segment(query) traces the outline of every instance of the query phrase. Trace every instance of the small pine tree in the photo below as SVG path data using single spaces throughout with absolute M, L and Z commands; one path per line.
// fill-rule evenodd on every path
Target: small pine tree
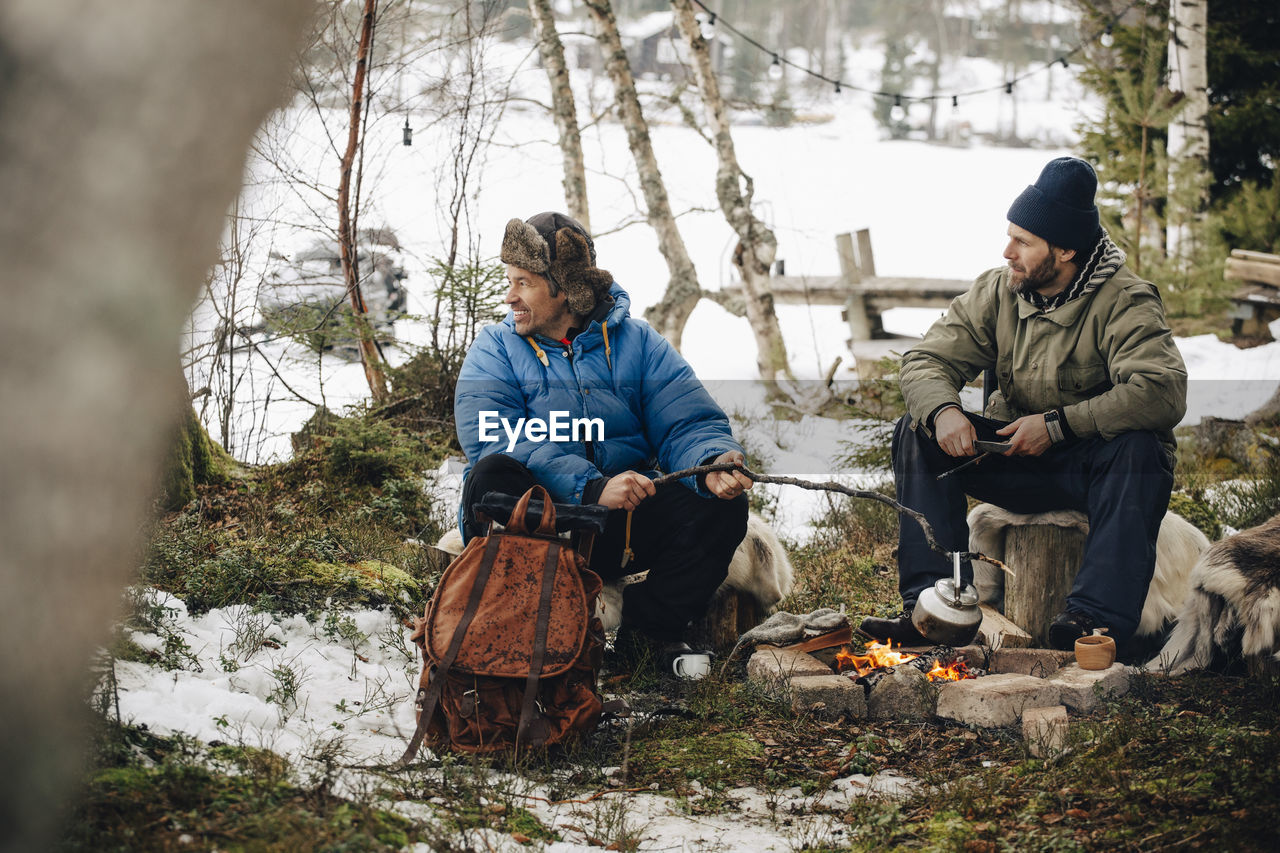
M 1080 80 L 1103 99 L 1103 113 L 1076 126 L 1081 135 L 1080 154 L 1100 166 L 1099 204 L 1105 227 L 1130 256 L 1130 264 L 1141 275 L 1161 285 L 1169 314 L 1195 316 L 1223 308 L 1232 285 L 1221 278 L 1225 259 L 1232 248 L 1280 252 L 1280 184 L 1275 177 L 1275 153 L 1280 150 L 1280 135 L 1265 131 L 1280 130 L 1280 112 L 1275 110 L 1276 70 L 1280 65 L 1280 8 L 1274 4 L 1216 3 L 1209 5 L 1208 55 L 1210 95 L 1210 209 L 1207 216 L 1191 228 L 1187 265 L 1168 263 L 1164 256 L 1165 210 L 1169 203 L 1165 129 L 1180 107 L 1163 84 L 1167 75 L 1168 8 L 1159 4 L 1141 4 L 1118 23 L 1113 20 L 1118 5 L 1107 0 L 1082 0 L 1086 28 L 1097 31 L 1107 24 L 1114 39 L 1110 49 L 1091 49 Z M 1196 186 L 1194 181 L 1174 180 L 1180 186 Z
M 1121 63 L 1110 69 L 1096 68 L 1084 75 L 1088 83 L 1104 96 L 1104 115 L 1081 125 L 1081 151 L 1088 160 L 1105 165 L 1101 198 L 1104 221 L 1116 242 L 1124 248 L 1136 273 L 1143 276 L 1143 247 L 1151 246 L 1159 256 L 1163 247 L 1163 210 L 1167 187 L 1167 158 L 1164 150 L 1168 126 L 1182 108 L 1175 95 L 1163 85 L 1165 66 L 1163 44 L 1151 37 L 1140 42 L 1138 63 Z

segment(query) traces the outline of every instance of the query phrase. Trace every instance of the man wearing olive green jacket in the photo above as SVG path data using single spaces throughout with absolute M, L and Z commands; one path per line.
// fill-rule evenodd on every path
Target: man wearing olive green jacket
M 1086 512 L 1090 525 L 1083 560 L 1064 610 L 1049 627 L 1051 645 L 1069 649 L 1077 638 L 1103 626 L 1122 647 L 1135 631 L 1154 569 L 1156 538 L 1173 483 L 1173 429 L 1186 411 L 1186 369 L 1173 341 L 1156 287 L 1138 278 L 1124 265 L 1125 255 L 1098 225 L 1094 169 L 1081 159 L 1058 158 L 1010 206 L 1006 266 L 984 273 L 904 358 L 899 379 L 908 410 L 895 431 L 892 450 L 898 501 L 926 514 L 943 548 L 967 551 L 966 494 L 1019 513 L 1069 508 Z M 928 548 L 917 524 L 901 524 L 898 557 L 903 613 L 889 619 L 867 618 L 860 628 L 865 635 L 909 644 L 924 642 L 909 620 L 918 594 L 952 571 L 947 559 Z M 998 387 L 990 396 L 984 417 L 962 410 L 958 390 L 986 369 L 994 369 Z M 937 476 L 981 453 L 974 440 L 1008 442 L 1010 447 L 939 481 Z M 967 562 L 961 566 L 965 581 L 971 583 L 972 569 Z

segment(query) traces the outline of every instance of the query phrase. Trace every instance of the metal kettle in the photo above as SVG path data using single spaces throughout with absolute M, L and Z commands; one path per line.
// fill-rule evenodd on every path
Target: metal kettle
M 922 592 L 911 615 L 912 624 L 925 637 L 933 643 L 957 647 L 967 645 L 973 641 L 977 635 L 982 619 L 982 614 L 978 604 L 979 596 L 973 584 L 962 584 L 960 567 L 962 552 L 953 552 L 953 577 L 938 580 L 933 587 Z

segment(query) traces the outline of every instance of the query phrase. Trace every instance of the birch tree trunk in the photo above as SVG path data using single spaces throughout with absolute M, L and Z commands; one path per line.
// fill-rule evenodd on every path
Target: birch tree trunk
M 5 650 L 0 689 L 0 851 L 52 850 L 83 752 L 90 662 L 120 611 L 121 589 L 137 569 L 139 537 L 166 442 L 190 402 L 175 378 L 182 324 L 216 256 L 227 211 L 239 191 L 249 143 L 260 122 L 281 97 L 312 3 L 307 0 L 112 0 L 6 0 L 0 6 L 4 75 L 0 132 L 0 251 L 5 260 L 3 288 L 10 309 L 0 314 L 0 578 L 0 646 Z
M 776 255 L 777 242 L 774 234 L 751 210 L 753 183 L 743 172 L 737 160 L 726 109 L 712 68 L 708 44 L 702 35 L 690 0 L 672 0 L 677 24 L 691 51 L 695 76 L 706 110 L 718 159 L 716 194 L 725 217 L 740 239 L 733 257 L 743 283 L 747 316 L 757 342 L 757 363 L 762 379 L 769 383 L 789 373 L 785 344 L 776 317 L 770 282 L 770 271 Z
M 683 328 L 699 299 L 701 292 L 694 266 L 676 225 L 662 177 L 652 147 L 647 124 L 643 116 L 633 77 L 609 0 L 583 0 L 597 27 L 597 36 L 605 56 L 607 72 L 615 88 L 620 117 L 627 134 L 629 146 L 637 165 L 649 223 L 657 233 L 659 248 L 669 266 L 670 278 L 662 300 L 645 311 L 645 318 L 679 350 Z
M 382 354 L 376 342 L 360 284 L 356 231 L 352 209 L 351 186 L 354 163 L 359 146 L 364 112 L 364 98 L 369 56 L 375 19 L 375 0 L 365 0 L 354 76 L 347 145 L 342 158 L 337 200 L 338 214 L 338 238 L 342 270 L 352 310 L 362 364 L 374 402 L 380 405 L 388 402 L 390 397 Z
M 1210 172 L 1209 159 L 1207 48 L 1207 0 L 1171 0 L 1169 55 L 1169 89 L 1185 97 L 1185 106 L 1168 128 L 1168 219 L 1166 239 L 1169 256 L 1185 264 L 1191 260 L 1193 225 L 1202 220 L 1208 205 Z
M 538 39 L 540 54 L 550 82 L 552 101 L 552 114 L 558 131 L 563 160 L 563 183 L 568 214 L 578 220 L 590 234 L 591 229 L 588 204 L 584 161 L 575 104 L 563 47 L 555 26 L 555 21 L 549 0 L 529 0 L 529 6 Z
M 929 139 L 934 140 L 938 139 L 938 122 L 941 105 L 939 94 L 942 64 L 949 51 L 946 27 L 945 9 L 940 0 L 931 0 L 929 10 L 934 20 L 934 37 L 929 40 L 934 55 L 930 65 L 931 93 L 934 97 L 929 101 L 929 124 L 928 131 Z

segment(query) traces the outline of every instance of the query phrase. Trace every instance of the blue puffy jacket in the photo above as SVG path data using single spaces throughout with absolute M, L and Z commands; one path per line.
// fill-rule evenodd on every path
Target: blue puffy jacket
M 595 320 L 572 340 L 571 346 L 536 335 L 537 348 L 516 331 L 511 313 L 500 323 L 485 327 L 470 348 L 460 372 L 455 399 L 456 431 L 469 462 L 464 477 L 479 459 L 491 453 L 506 453 L 526 465 L 557 502 L 581 503 L 587 482 L 631 470 L 653 473 L 654 468 L 669 472 L 695 466 L 726 451 L 743 449 L 733 438 L 727 417 L 673 346 L 648 324 L 630 318 L 628 294 L 615 282 L 609 290 L 615 304 L 605 317 L 606 330 Z M 604 439 L 593 442 L 590 462 L 583 429 L 575 441 L 533 440 L 522 430 L 512 449 L 502 426 L 488 432 L 493 441 L 480 440 L 481 412 L 489 413 L 488 424 L 504 417 L 513 428 L 519 418 L 549 419 L 552 412 L 568 412 L 563 418 L 601 419 Z M 711 496 L 689 477 L 685 485 L 705 496 Z

